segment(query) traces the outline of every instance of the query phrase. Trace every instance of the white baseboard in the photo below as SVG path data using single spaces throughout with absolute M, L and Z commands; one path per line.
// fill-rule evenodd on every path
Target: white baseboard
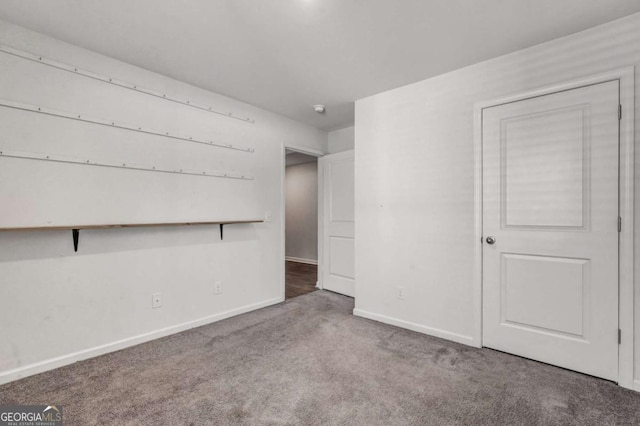
M 357 316 L 392 325 L 418 332 L 471 346 L 475 346 L 475 344 L 472 337 L 467 336 L 442 330 L 406 321 L 395 318 L 369 312 L 359 309 L 354 309 L 353 314 Z
M 245 306 L 217 314 L 143 334 L 95 347 L 54 358 L 10 370 L 0 373 L 0 385 L 22 378 L 37 374 L 87 359 L 102 355 L 177 333 L 197 327 L 215 322 L 234 316 L 282 302 L 284 297 L 277 298 Z
M 318 261 L 317 260 L 301 258 L 286 256 L 284 260 L 289 261 L 301 263 L 316 265 L 318 264 Z
M 634 382 L 634 386 L 633 390 L 640 392 L 640 379 L 636 379 Z

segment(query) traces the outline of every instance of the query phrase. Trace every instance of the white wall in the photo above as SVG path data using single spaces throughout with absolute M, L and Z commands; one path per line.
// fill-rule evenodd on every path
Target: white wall
M 220 241 L 218 227 L 129 228 L 81 232 L 79 253 L 73 253 L 70 232 L 57 231 L 1 233 L 0 241 L 0 383 L 122 347 L 283 300 L 281 244 L 282 225 L 276 221 L 262 224 L 226 226 L 224 241 Z M 255 205 L 262 216 L 266 210 L 279 219 L 281 204 L 282 143 L 289 143 L 327 152 L 327 133 L 233 100 L 52 39 L 0 21 L 0 43 L 131 82 L 255 119 L 254 126 L 143 95 L 119 95 L 124 89 L 91 80 L 0 53 L 0 69 L 3 77 L 0 98 L 44 104 L 72 111 L 89 109 L 101 117 L 112 113 L 126 121 L 156 127 L 187 131 L 193 126 L 199 131 L 256 148 L 256 154 L 236 154 L 208 148 L 182 148 L 179 142 L 125 132 L 118 138 L 106 138 L 106 133 L 90 133 L 103 139 L 96 141 L 86 136 L 95 129 L 83 123 L 65 123 L 66 131 L 44 140 L 40 122 L 62 119 L 34 116 L 31 127 L 22 126 L 23 140 L 14 128 L 15 139 L 4 138 L 0 145 L 25 141 L 30 149 L 45 152 L 86 148 L 82 143 L 92 144 L 91 155 L 118 158 L 125 154 L 143 160 L 163 161 L 168 165 L 187 163 L 236 171 L 250 171 L 255 177 L 248 187 L 197 177 L 186 185 L 181 176 L 121 170 L 107 172 L 96 167 L 67 165 L 54 170 L 52 163 L 3 159 L 5 167 L 9 161 L 24 161 L 24 167 L 14 169 L 14 174 L 0 178 L 0 194 L 6 196 L 23 180 L 34 182 L 33 195 L 61 176 L 90 200 L 57 192 L 50 205 L 62 220 L 58 199 L 72 200 L 79 212 L 87 211 L 90 203 L 123 191 L 142 196 L 159 194 L 153 219 L 143 206 L 104 204 L 109 219 L 144 221 L 179 216 L 187 220 L 203 220 L 225 210 L 225 201 L 234 206 Z M 163 308 L 151 310 L 151 296 L 155 292 L 163 293 Z M 213 282 L 220 279 L 224 292 L 214 296 Z M 0 107 L 0 117 L 11 126 L 10 112 Z M 31 198 L 39 212 L 42 208 L 41 198 Z M 218 207 L 198 201 L 218 199 Z M 99 193 L 95 197 L 85 190 L 87 185 Z M 124 152 L 125 143 L 138 144 Z M 73 219 L 92 220 L 84 214 Z M 33 180 L 32 173 L 39 172 L 40 179 Z M 93 94 L 91 101 L 80 101 Z
M 286 201 L 286 230 L 285 253 L 286 257 L 315 262 L 318 260 L 318 177 L 317 161 L 294 165 L 286 167 L 286 189 L 285 193 Z
M 475 103 L 632 65 L 636 67 L 636 108 L 640 107 L 640 13 L 616 22 L 364 99 L 356 102 L 356 313 L 464 343 L 471 343 L 475 319 L 473 315 L 473 258 L 476 241 L 474 237 L 474 158 L 473 109 Z M 640 379 L 640 282 L 640 275 L 636 275 L 636 378 Z M 636 181 L 635 214 L 640 217 L 640 184 Z M 640 271 L 640 241 L 635 237 L 636 271 Z M 635 114 L 636 141 L 640 139 L 640 114 Z M 405 300 L 395 298 L 397 285 L 405 288 Z
M 332 131 L 328 133 L 328 149 L 330 154 L 346 151 L 354 149 L 355 145 L 355 130 L 354 126 L 341 129 Z

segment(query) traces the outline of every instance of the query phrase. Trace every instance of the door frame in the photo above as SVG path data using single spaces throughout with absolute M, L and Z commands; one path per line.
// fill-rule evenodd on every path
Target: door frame
M 280 222 L 281 228 L 280 266 L 281 268 L 281 291 L 280 296 L 282 301 L 285 301 L 286 274 L 286 253 L 285 249 L 286 235 L 286 182 L 285 178 L 286 166 L 286 150 L 293 151 L 318 158 L 317 164 L 318 194 L 318 263 L 317 288 L 322 289 L 321 271 L 323 242 L 321 237 L 323 218 L 323 183 L 321 165 L 321 159 L 326 153 L 316 149 L 292 144 L 285 142 L 281 142 L 281 186 L 280 190 L 281 206 Z
M 635 117 L 634 100 L 634 66 L 629 66 L 607 72 L 490 100 L 478 102 L 474 106 L 474 242 L 473 316 L 475 320 L 472 345 L 478 347 L 483 347 L 482 334 L 483 327 L 482 320 L 482 286 L 483 220 L 482 216 L 483 186 L 482 177 L 483 173 L 482 156 L 482 112 L 487 108 L 577 88 L 616 80 L 620 82 L 619 96 L 622 107 L 622 116 L 619 122 L 619 213 L 622 218 L 622 229 L 619 235 L 619 327 L 623 336 L 619 345 L 618 374 L 618 385 L 634 390 L 634 248 L 633 244 L 634 226 L 634 124 Z M 635 385 L 635 390 L 640 391 L 640 380 Z

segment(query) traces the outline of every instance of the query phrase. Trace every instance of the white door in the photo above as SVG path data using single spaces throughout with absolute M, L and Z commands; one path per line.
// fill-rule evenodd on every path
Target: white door
M 618 377 L 618 128 L 619 82 L 615 80 L 483 109 L 483 345 L 489 347 L 615 381 Z
M 323 289 L 354 297 L 354 150 L 327 155 L 320 159 L 323 179 L 323 205 L 321 279 Z

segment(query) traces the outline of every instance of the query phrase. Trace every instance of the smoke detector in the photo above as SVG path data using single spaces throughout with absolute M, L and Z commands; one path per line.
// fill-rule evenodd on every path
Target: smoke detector
M 325 111 L 325 106 L 320 104 L 318 104 L 313 106 L 314 111 L 318 113 L 324 113 Z

